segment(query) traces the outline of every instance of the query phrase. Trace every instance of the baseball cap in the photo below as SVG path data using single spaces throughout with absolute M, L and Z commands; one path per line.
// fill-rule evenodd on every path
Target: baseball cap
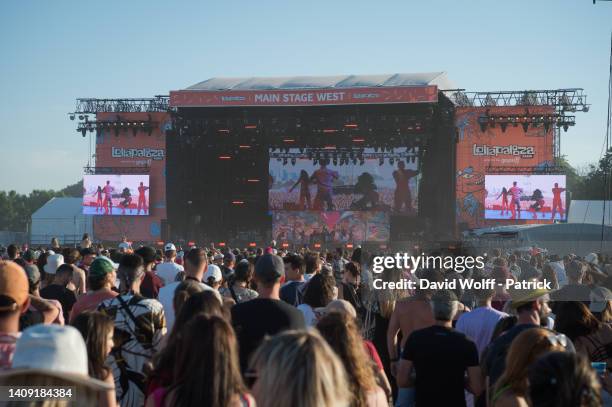
M 24 268 L 25 271 L 27 276 L 28 282 L 30 286 L 34 286 L 40 282 L 41 278 L 40 272 L 37 266 L 35 265 L 26 264 Z
M 43 268 L 46 274 L 55 274 L 57 270 L 57 268 L 63 264 L 64 264 L 64 259 L 63 255 L 59 254 L 53 254 L 47 257 L 47 261 Z
M 220 253 L 218 253 L 214 255 L 213 259 L 216 260 L 222 260 L 224 259 L 224 255 Z
M 27 249 L 22 256 L 23 259 L 29 262 L 32 262 L 37 260 L 40 254 L 40 252 L 32 250 L 33 249 Z
M 235 263 L 236 258 L 234 254 L 230 252 L 227 252 L 223 257 L 225 262 L 226 261 L 234 261 Z
M 0 373 L 0 378 L 6 378 L 11 376 L 38 373 L 68 380 L 95 390 L 106 390 L 111 389 L 115 386 L 88 376 L 88 363 L 86 346 L 82 336 L 76 328 L 68 326 L 37 324 L 24 330 L 17 341 L 12 362 L 12 368 Z
M 590 297 L 590 303 L 589 307 L 590 311 L 595 312 L 603 312 L 608 304 L 608 301 L 612 301 L 612 291 L 605 287 L 596 287 L 591 290 Z
M 145 246 L 138 248 L 134 253 L 142 257 L 145 263 L 146 264 L 154 262 L 156 259 L 156 252 L 154 248 L 149 246 Z
M 87 247 L 89 248 L 85 248 L 81 249 L 80 253 L 82 257 L 88 256 L 89 255 L 93 255 L 97 253 L 93 250 L 94 249 Z
M 175 251 L 177 250 L 175 245 L 172 243 L 167 243 L 164 247 L 164 251 Z
M 512 289 L 508 291 L 511 297 L 511 308 L 516 309 L 526 304 L 536 300 L 541 297 L 545 295 L 550 293 L 550 291 L 545 289 L 539 289 L 537 288 L 533 289 Z
M 119 242 L 118 249 L 119 249 L 124 251 L 130 249 L 130 244 L 127 242 L 121 242 L 120 244 Z
M 218 282 L 222 281 L 222 274 L 220 269 L 217 265 L 211 264 L 210 263 L 206 272 L 203 277 L 203 282 L 207 282 L 211 276 L 214 282 Z
M 597 254 L 593 253 L 590 253 L 585 256 L 585 261 L 590 264 L 598 265 L 598 258 Z
M 259 258 L 255 265 L 255 274 L 260 281 L 264 282 L 273 282 L 280 279 L 280 278 L 284 277 L 284 264 L 282 259 L 278 256 L 271 254 L 265 254 Z
M 117 265 L 108 258 L 104 256 L 100 256 L 95 259 L 90 266 L 89 273 L 89 277 L 96 280 L 100 280 L 110 273 L 117 269 Z
M 15 310 L 24 304 L 28 298 L 29 292 L 29 286 L 27 277 L 23 269 L 15 263 L 11 261 L 0 261 L 0 295 L 3 295 L 15 301 L 15 304 L 0 307 L 0 310 Z

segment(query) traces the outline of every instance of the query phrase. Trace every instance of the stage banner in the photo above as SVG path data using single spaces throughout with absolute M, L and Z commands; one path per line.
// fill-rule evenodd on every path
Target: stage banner
M 183 90 L 170 92 L 170 106 L 175 107 L 203 107 L 226 106 L 300 106 L 362 104 L 424 103 L 436 103 L 438 99 L 438 91 L 437 86 L 415 86 L 413 87 L 373 87 L 351 88 L 309 89 L 285 90 L 254 90 L 242 91 L 238 90 L 222 91 L 211 91 Z
M 488 220 L 484 217 L 487 192 L 485 188 L 485 174 L 498 173 L 504 168 L 516 170 L 522 168 L 545 168 L 553 165 L 554 149 L 554 132 L 552 125 L 547 131 L 543 126 L 534 128 L 531 125 L 525 133 L 521 125 L 516 126 L 508 125 L 504 132 L 500 125 L 486 128 L 483 132 L 478 121 L 479 117 L 486 115 L 487 110 L 492 115 L 522 116 L 526 114 L 525 107 L 496 107 L 457 107 L 455 116 L 458 139 L 456 161 L 456 218 L 459 225 L 470 228 L 474 228 L 508 224 L 509 220 Z M 530 114 L 537 115 L 554 114 L 554 106 L 529 106 L 528 110 Z M 541 223 L 541 220 L 531 219 L 511 220 L 514 223 Z
M 114 128 L 100 130 L 96 138 L 96 167 L 102 167 L 114 170 L 116 174 L 149 174 L 149 185 L 147 200 L 148 211 L 147 216 L 129 216 L 133 213 L 123 215 L 120 211 L 110 216 L 103 214 L 93 214 L 94 237 L 98 240 L 105 241 L 120 241 L 124 235 L 131 241 L 140 242 L 154 242 L 159 240 L 161 236 L 161 220 L 166 218 L 166 183 L 165 176 L 166 154 L 165 129 L 169 127 L 172 121 L 167 113 L 157 112 L 148 113 L 144 112 L 125 113 L 98 113 L 96 119 L 100 121 L 106 121 L 113 122 L 118 120 L 118 114 L 122 121 L 146 121 L 150 118 L 155 123 L 152 134 L 140 129 L 135 135 L 131 129 L 123 130 L 116 134 Z M 138 196 L 134 195 L 135 203 Z

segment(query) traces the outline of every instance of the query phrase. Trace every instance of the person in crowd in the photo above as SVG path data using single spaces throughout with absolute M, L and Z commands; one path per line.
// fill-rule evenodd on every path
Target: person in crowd
M 91 264 L 96 257 L 96 251 L 94 250 L 90 247 L 87 247 L 80 250 L 81 260 L 78 266 L 80 269 L 84 270 L 86 274 L 89 272 L 89 268 Z
M 344 252 L 342 248 L 336 248 L 336 249 L 333 255 L 332 266 L 332 270 L 334 274 L 334 278 L 336 279 L 336 283 L 338 284 L 342 281 L 345 268 L 345 266 L 348 262 L 345 257 L 346 257 Z
M 55 323 L 63 326 L 64 320 L 61 303 L 52 299 L 43 299 L 40 295 L 41 274 L 35 265 L 26 265 L 23 269 L 28 280 L 30 300 L 30 306 L 26 312 L 20 317 L 20 329 L 23 330 L 30 326 L 40 323 L 47 324 Z
M 500 320 L 509 315 L 494 309 L 491 305 L 492 300 L 495 290 L 476 290 L 476 296 L 478 300 L 478 306 L 471 311 L 463 314 L 459 317 L 456 326 L 457 332 L 463 333 L 470 339 L 475 342 L 478 351 L 478 355 L 482 355 L 483 351 L 490 342 L 494 331 L 497 324 Z
M 158 388 L 147 400 L 146 407 L 179 406 L 217 406 L 240 407 L 254 405 L 254 400 L 247 390 L 242 380 L 239 367 L 236 339 L 234 332 L 230 324 L 218 316 L 196 315 L 183 328 L 184 333 L 178 340 L 174 372 L 171 384 L 167 387 Z M 197 352 L 192 351 L 199 348 L 207 351 Z
M 236 331 L 240 352 L 240 362 L 242 371 L 246 370 L 248 359 L 266 335 L 273 335 L 285 330 L 306 328 L 302 312 L 280 300 L 279 294 L 281 282 L 284 277 L 284 265 L 282 259 L 275 255 L 267 254 L 260 257 L 255 266 L 255 279 L 259 295 L 256 299 L 235 305 L 231 310 L 232 322 Z
M 86 249 L 91 247 L 92 243 L 88 233 L 84 233 L 82 237 L 81 244 L 80 242 L 79 249 Z
M 42 261 L 38 263 L 39 270 L 41 270 L 41 266 L 45 274 L 45 280 L 43 287 L 52 283 L 54 279 L 57 270 L 60 266 L 64 264 L 64 256 L 61 254 L 55 254 L 49 255 L 45 254 L 38 258 L 41 260 L 42 258 Z M 75 289 L 74 285 L 66 286 L 73 291 Z M 72 274 L 69 282 L 70 283 L 72 280 Z
M 387 349 L 389 356 L 391 372 L 394 376 L 399 358 L 400 350 L 404 348 L 408 338 L 413 331 L 425 328 L 431 326 L 435 323 L 431 305 L 431 296 L 434 291 L 427 289 L 423 289 L 418 287 L 415 292 L 414 296 L 397 301 L 389 322 L 387 333 Z M 433 282 L 437 282 L 442 281 L 442 276 L 437 270 L 425 270 L 420 278 Z M 397 336 L 400 331 L 402 338 L 399 347 L 397 341 Z
M 184 260 L 185 276 L 185 281 L 194 281 L 200 284 L 203 290 L 214 290 L 202 282 L 203 277 L 208 265 L 207 255 L 205 250 L 201 248 L 193 248 L 185 254 Z M 176 281 L 161 287 L 158 298 L 164 308 L 168 329 L 171 329 L 175 319 L 175 315 L 173 305 L 175 291 L 181 282 Z M 222 303 L 220 293 L 219 295 L 219 301 Z
M 80 260 L 81 256 L 79 250 L 75 248 L 67 248 L 63 250 L 64 262 L 72 267 L 73 271 L 73 274 L 70 288 L 74 290 L 77 296 L 86 293 L 86 276 L 85 271 L 78 267 L 77 264 Z
M 208 317 L 216 316 L 227 319 L 227 313 L 212 291 L 202 291 L 200 285 L 190 280 L 184 282 L 177 289 L 177 297 L 181 296 L 181 292 L 187 294 L 187 286 L 194 290 L 201 290 L 192 294 L 186 299 L 183 305 L 177 308 L 177 319 L 170 333 L 164 337 L 165 344 L 159 352 L 152 358 L 152 372 L 148 375 L 147 391 L 147 395 L 154 393 L 159 387 L 167 387 L 171 385 L 174 374 L 177 348 L 180 342 L 180 334 L 188 322 L 194 317 L 198 315 L 204 315 Z M 186 288 L 180 292 L 179 288 Z
M 223 280 L 221 269 L 217 265 L 211 264 L 207 266 L 207 270 L 203 277 L 203 282 L 213 289 L 218 291 L 222 284 Z
M 490 344 L 483 356 L 483 363 L 484 373 L 489 379 L 489 386 L 493 386 L 501 375 L 505 369 L 505 364 L 509 348 L 515 338 L 521 333 L 526 330 L 540 327 L 540 324 L 544 317 L 550 313 L 548 305 L 548 291 L 541 289 L 533 289 L 529 290 L 514 290 L 510 292 L 513 296 L 511 306 L 515 310 L 517 317 L 517 321 L 515 326 L 509 329 Z
M 363 304 L 360 286 L 361 281 L 360 278 L 360 272 L 357 266 L 352 262 L 347 262 L 345 265 L 342 281 L 338 286 L 338 298 L 348 301 L 356 310 L 359 318 L 361 319 L 365 316 L 366 310 Z
M 283 258 L 285 266 L 285 274 L 287 278 L 287 282 L 281 287 L 280 294 L 280 298 L 287 303 L 297 307 L 303 302 L 303 297 L 306 286 L 304 275 L 305 275 L 305 265 L 304 258 L 298 254 L 289 254 Z
M 16 343 L 20 335 L 19 323 L 20 317 L 28 308 L 30 303 L 29 292 L 29 287 L 27 278 L 20 266 L 13 262 L 9 261 L 0 261 L 0 371 L 11 367 Z
M 540 280 L 541 281 L 549 282 L 551 287 L 551 290 L 558 290 L 559 288 L 559 283 L 557 278 L 557 274 L 554 269 L 550 262 L 544 265 L 544 266 Z
M 135 254 L 139 255 L 144 260 L 145 276 L 141 287 L 143 296 L 149 298 L 158 299 L 159 291 L 164 285 L 162 279 L 158 276 L 154 270 L 156 263 L 156 252 L 154 248 L 149 246 L 143 246 L 136 250 Z
M 517 336 L 510 346 L 506 360 L 506 366 L 503 373 L 497 382 L 490 397 L 492 407 L 511 407 L 515 406 L 528 407 L 527 398 L 528 389 L 527 376 L 527 369 L 536 359 L 547 352 L 556 351 L 564 351 L 567 341 L 563 334 L 556 334 L 546 329 L 540 328 L 526 330 Z
M 179 315 L 181 310 L 183 306 L 191 296 L 200 292 L 204 291 L 201 284 L 195 281 L 191 280 L 185 280 L 178 285 L 175 290 L 173 301 L 173 305 L 174 315 Z
M 40 254 L 40 252 L 33 250 L 29 247 L 23 254 L 21 257 L 26 263 L 27 264 L 31 265 L 35 265 L 36 262 Z
M 304 257 L 305 263 L 305 268 L 306 266 L 304 278 L 307 283 L 313 276 L 321 271 L 323 265 L 320 257 L 318 252 L 307 252 Z
M 233 276 L 234 272 L 234 268 L 236 264 L 236 256 L 231 251 L 226 253 L 223 257 L 223 263 L 220 267 L 224 280 L 227 281 Z
M 320 319 L 316 327 L 323 337 L 336 353 L 341 360 L 347 373 L 349 388 L 352 397 L 351 406 L 381 406 L 387 404 L 387 396 L 376 380 L 380 368 L 371 360 L 367 353 L 353 316 L 348 313 L 331 311 Z
M 351 399 L 346 372 L 340 359 L 322 337 L 314 331 L 290 331 L 275 336 L 267 340 L 258 348 L 251 361 L 249 370 L 245 373 L 247 384 L 251 384 L 252 393 L 256 400 L 258 407 L 283 407 L 287 406 L 302 407 L 315 407 L 328 406 L 332 407 L 348 406 Z
M 164 247 L 164 262 L 159 264 L 155 267 L 155 271 L 157 275 L 162 281 L 164 285 L 174 282 L 176 279 L 177 274 L 184 271 L 184 267 L 176 263 L 177 253 L 176 246 L 172 243 L 167 243 Z
M 116 395 L 122 407 L 133 406 L 143 406 L 145 399 L 144 391 L 145 381 L 145 373 L 144 368 L 152 357 L 159 350 L 161 339 L 166 332 L 166 328 L 163 305 L 156 300 L 142 296 L 139 289 L 145 278 L 144 260 L 137 254 L 126 254 L 121 261 L 119 271 L 120 286 L 122 290 L 121 295 L 105 300 L 99 305 L 98 310 L 113 318 L 115 327 L 114 336 L 114 347 L 109 358 L 115 379 Z
M 575 301 L 557 303 L 556 309 L 555 330 L 566 335 L 570 338 L 574 345 L 577 352 L 582 354 L 588 358 L 591 362 L 605 362 L 608 366 L 612 366 L 612 325 L 605 323 L 601 323 L 590 311 L 588 307 L 581 302 Z M 606 391 L 612 394 L 612 386 L 605 385 Z
M 568 352 L 552 352 L 543 356 L 528 368 L 529 394 L 530 407 L 602 407 L 601 392 L 601 387 L 593 370 L 589 365 L 587 359 L 579 354 L 575 354 Z
M 320 315 L 317 309 L 325 307 L 336 298 L 335 290 L 335 281 L 331 274 L 324 274 L 320 273 L 313 276 L 307 284 L 302 303 L 297 308 L 303 315 L 307 327 L 315 326 Z
M 8 260 L 13 261 L 17 260 L 20 256 L 20 254 L 18 246 L 14 244 L 10 244 L 7 248 L 7 252 Z
M 67 288 L 72 278 L 73 270 L 71 266 L 66 264 L 63 264 L 58 267 L 54 274 L 51 274 L 53 277 L 52 283 L 48 285 L 40 290 L 40 295 L 42 298 L 56 300 L 60 302 L 62 307 L 65 322 L 70 320 L 70 313 L 77 300 L 75 292 Z
M 51 250 L 57 253 L 59 252 L 61 247 L 60 244 L 60 243 L 57 237 L 53 237 L 51 240 L 50 245 Z
M 17 341 L 14 352 L 12 369 L 0 372 L 0 386 L 7 386 L 13 388 L 21 387 L 25 384 L 38 388 L 45 386 L 61 389 L 71 388 L 72 400 L 57 401 L 53 403 L 37 401 L 13 401 L 3 402 L 3 406 L 12 407 L 32 407 L 44 405 L 51 405 L 61 407 L 81 407 L 98 406 L 101 397 L 114 390 L 112 385 L 88 375 L 88 362 L 86 345 L 79 331 L 71 326 L 48 325 L 38 324 L 25 330 Z
M 612 291 L 605 287 L 598 286 L 592 289 L 590 295 L 590 300 L 589 309 L 598 320 L 603 323 L 612 323 Z
M 398 395 L 398 405 L 409 405 L 412 396 L 409 388 L 412 383 L 410 379 L 413 368 L 416 374 L 414 397 L 417 406 L 466 406 L 464 392 L 466 385 L 464 378 L 467 371 L 467 389 L 476 397 L 480 396 L 483 386 L 476 345 L 463 334 L 452 329 L 452 322 L 454 315 L 457 311 L 457 296 L 450 290 L 439 290 L 432 295 L 431 301 L 435 322 L 434 326 L 414 331 L 410 335 L 402 352 L 401 360 L 397 369 L 397 381 L 400 388 Z M 444 383 L 444 391 L 440 391 L 439 383 Z
M 565 268 L 568 280 L 568 284 L 551 294 L 551 298 L 553 302 L 570 301 L 582 301 L 588 304 L 590 300 L 590 288 L 586 285 L 584 285 L 582 280 L 585 276 L 585 269 L 584 264 L 575 260 L 568 263 Z M 553 310 L 557 306 L 553 303 Z
M 246 259 L 242 259 L 235 267 L 233 274 L 228 282 L 228 286 L 220 288 L 220 292 L 224 297 L 233 299 L 235 303 L 240 303 L 251 300 L 258 297 L 258 292 L 250 288 L 250 285 L 252 278 L 254 266 Z M 282 298 L 282 287 L 281 289 L 281 300 Z
M 79 297 L 73 306 L 70 315 L 70 324 L 82 311 L 94 310 L 104 301 L 116 297 L 117 293 L 112 290 L 117 276 L 116 272 L 115 265 L 111 260 L 102 256 L 95 259 L 90 268 L 88 278 L 88 285 L 90 290 L 85 294 Z
M 110 353 L 114 345 L 113 339 L 114 331 L 114 326 L 113 319 L 97 311 L 87 311 L 78 315 L 74 321 L 73 326 L 79 330 L 86 344 L 88 361 L 88 372 L 91 377 L 103 381 L 113 388 L 101 394 L 97 405 L 101 407 L 116 407 L 116 396 L 114 388 L 114 378 L 110 367 L 106 364 L 106 360 Z

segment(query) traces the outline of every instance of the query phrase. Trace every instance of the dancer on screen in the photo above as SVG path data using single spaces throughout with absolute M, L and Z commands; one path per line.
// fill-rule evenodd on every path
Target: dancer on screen
M 510 195 L 511 193 L 512 198 L 510 203 L 512 215 L 512 219 L 520 219 L 521 213 L 521 208 L 520 203 L 521 197 L 523 193 L 523 189 L 518 187 L 516 181 L 514 181 L 512 186 L 509 190 Z M 517 210 L 518 212 L 518 218 L 517 215 Z
M 540 189 L 535 189 L 532 195 L 532 200 L 535 202 L 530 206 L 530 210 L 533 214 L 533 218 L 537 220 L 537 212 L 541 211 L 543 208 L 545 202 L 544 199 L 542 192 Z
M 138 197 L 137 214 L 140 214 L 142 208 L 145 214 L 146 214 L 148 210 L 145 193 L 149 188 L 148 186 L 144 186 L 143 182 L 140 182 L 140 186 L 138 188 L 139 195 Z
M 501 211 L 501 215 L 503 215 L 508 212 L 508 195 L 509 193 L 506 187 L 503 187 L 501 192 L 499 196 L 496 199 L 502 198 L 502 203 L 501 207 L 502 207 Z
M 321 210 L 323 209 L 323 203 L 326 203 L 328 212 L 336 209 L 333 203 L 333 180 L 338 179 L 339 177 L 339 173 L 335 171 L 328 169 L 329 160 L 324 159 L 320 161 L 320 168 L 314 172 L 310 179 L 311 182 L 315 182 L 317 185 L 317 192 L 314 201 L 314 209 Z
M 405 169 L 405 163 L 402 161 L 398 161 L 398 169 L 393 172 L 393 177 L 396 183 L 396 187 L 394 195 L 394 209 L 397 213 L 401 211 L 404 206 L 406 211 L 411 212 L 413 211 L 411 194 L 409 183 L 410 179 L 418 175 L 419 171 Z
M 564 188 L 560 188 L 556 182 L 553 189 L 552 188 L 553 196 L 552 211 L 552 215 L 551 219 L 554 221 L 557 210 L 559 211 L 560 219 L 563 219 L 564 215 L 564 209 L 562 205 L 561 194 L 567 190 Z
M 119 203 L 122 207 L 122 214 L 125 215 L 126 213 L 126 209 L 128 208 L 132 201 L 132 197 L 129 188 L 125 187 L 122 191 L 121 196 L 124 200 Z
M 110 184 L 110 180 L 107 180 L 105 185 L 103 189 L 104 195 L 104 202 L 105 214 L 111 214 L 112 216 L 112 193 L 114 189 Z
M 96 205 L 96 212 L 104 210 L 103 209 L 103 199 L 102 194 L 103 190 L 102 190 L 101 186 L 98 185 L 97 190 L 91 195 L 93 196 L 97 196 Z
M 295 187 L 299 185 L 300 187 L 299 201 L 298 202 L 300 209 L 304 210 L 305 209 L 311 209 L 311 197 L 309 187 L 311 182 L 308 174 L 305 170 L 301 170 L 299 178 L 295 184 L 289 189 L 289 192 L 292 192 Z

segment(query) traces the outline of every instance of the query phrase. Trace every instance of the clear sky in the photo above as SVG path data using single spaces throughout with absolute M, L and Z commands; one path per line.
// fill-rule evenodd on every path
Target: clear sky
M 0 7 L 0 141 L 3 153 L 0 162 L 0 189 L 28 192 L 34 188 L 59 189 L 80 179 L 88 157 L 88 142 L 75 131 L 76 122 L 70 121 L 66 113 L 73 110 L 76 97 L 147 97 L 182 88 L 214 76 L 254 76 L 364 74 L 445 71 L 457 86 L 472 91 L 584 88 L 592 107 L 589 113 L 577 113 L 577 126 L 562 135 L 562 151 L 575 166 L 598 160 L 605 131 L 610 33 L 612 29 L 612 1 L 593 4 L 591 0 L 419 0 L 377 1 L 313 0 L 303 1 L 121 0 L 89 1 L 1 0 Z

